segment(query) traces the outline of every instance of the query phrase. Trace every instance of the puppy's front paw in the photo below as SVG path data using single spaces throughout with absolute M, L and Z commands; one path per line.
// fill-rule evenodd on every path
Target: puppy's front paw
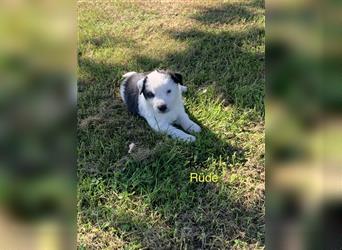
M 196 123 L 192 123 L 192 124 L 187 130 L 187 131 L 192 132 L 196 132 L 197 133 L 201 131 L 201 127 L 197 124 Z
M 194 142 L 196 139 L 196 137 L 191 135 L 187 135 L 181 138 L 181 139 L 187 142 Z

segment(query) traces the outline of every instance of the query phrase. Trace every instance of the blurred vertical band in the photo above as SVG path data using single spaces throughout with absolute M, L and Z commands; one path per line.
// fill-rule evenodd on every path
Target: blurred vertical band
M 75 248 L 76 235 L 75 231 L 76 217 L 76 178 L 75 174 L 76 158 L 75 134 L 76 123 L 76 11 L 74 2 L 41 0 L 35 1 L 13 0 L 0 1 L 0 166 L 0 249 L 66 249 Z
M 289 1 L 267 0 L 266 5 L 267 13 L 266 26 L 267 34 L 266 67 L 267 71 L 266 132 L 267 157 L 266 176 L 267 203 L 266 207 L 267 249 L 332 249 L 342 250 L 342 82 L 342 1 L 325 1 L 309 0 Z

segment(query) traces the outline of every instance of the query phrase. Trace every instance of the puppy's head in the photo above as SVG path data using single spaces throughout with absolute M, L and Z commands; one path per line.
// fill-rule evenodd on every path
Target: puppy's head
M 152 106 L 155 112 L 162 113 L 166 113 L 171 110 L 172 110 L 176 103 L 181 101 L 181 93 L 185 87 L 181 85 L 182 83 L 182 75 L 178 73 L 170 72 L 172 71 L 155 70 L 147 75 L 145 78 L 138 81 L 138 86 L 140 93 L 144 95 L 147 103 Z

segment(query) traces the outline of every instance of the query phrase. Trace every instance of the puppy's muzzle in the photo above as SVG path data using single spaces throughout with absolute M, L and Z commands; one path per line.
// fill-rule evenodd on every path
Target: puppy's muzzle
M 159 111 L 163 113 L 166 112 L 167 108 L 168 107 L 164 104 L 163 104 L 161 105 L 160 105 L 157 107 Z

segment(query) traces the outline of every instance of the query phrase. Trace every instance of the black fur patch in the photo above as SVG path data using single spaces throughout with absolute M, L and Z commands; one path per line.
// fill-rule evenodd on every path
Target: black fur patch
M 129 77 L 124 81 L 126 81 L 124 85 L 125 86 L 124 90 L 125 100 L 128 110 L 132 113 L 136 115 L 139 115 L 138 103 L 139 95 L 140 95 L 139 90 L 137 86 L 137 82 L 146 76 L 144 75 L 146 74 L 136 73 Z M 144 90 L 145 88 L 145 82 L 143 88 Z
M 143 83 L 142 93 L 143 93 L 145 99 L 149 99 L 154 97 L 154 94 L 152 97 L 148 95 L 149 90 L 146 89 L 146 86 L 147 76 L 146 76 Z
M 143 84 L 140 94 L 143 93 L 145 93 L 146 89 L 145 85 L 146 85 L 147 80 L 147 76 L 146 75 L 143 81 Z M 145 94 L 144 95 L 145 97 Z
M 162 73 L 170 75 L 171 79 L 176 83 L 181 84 L 183 84 L 183 78 L 181 74 L 168 70 L 156 70 L 160 73 Z
M 183 84 L 183 79 L 181 74 L 173 72 L 171 72 L 169 73 L 173 81 L 180 84 Z

